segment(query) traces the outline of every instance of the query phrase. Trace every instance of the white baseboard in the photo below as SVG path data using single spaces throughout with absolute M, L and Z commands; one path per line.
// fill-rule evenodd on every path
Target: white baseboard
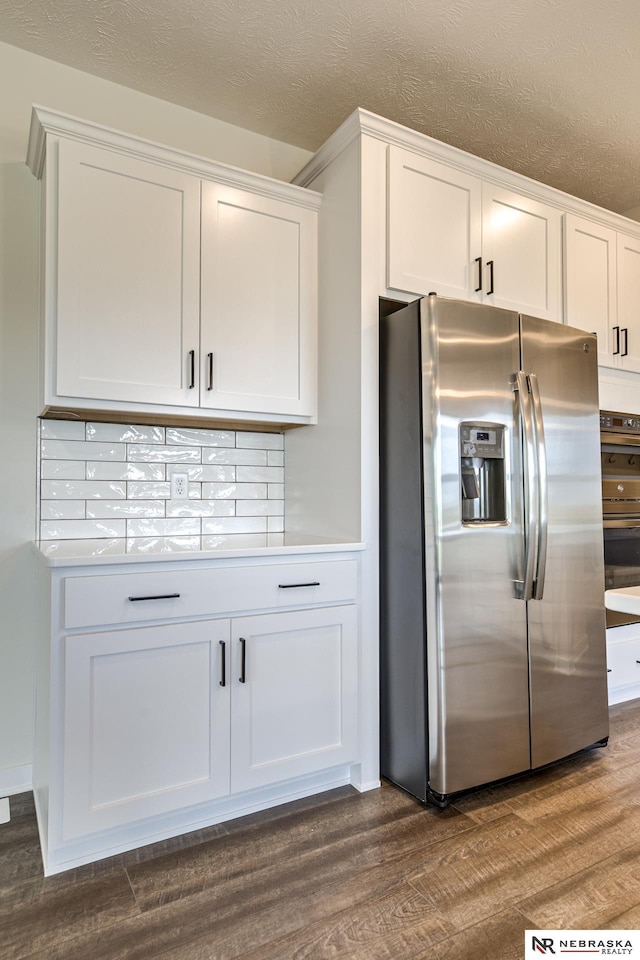
M 5 797 L 20 793 L 27 792 L 32 790 L 32 764 L 24 764 L 10 768 L 0 769 L 0 797 Z

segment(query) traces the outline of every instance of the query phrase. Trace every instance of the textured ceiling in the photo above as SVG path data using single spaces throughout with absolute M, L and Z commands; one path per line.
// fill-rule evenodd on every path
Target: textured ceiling
M 640 2 L 636 0 L 0 0 L 0 39 L 71 66 L 312 151 L 358 106 L 372 111 L 620 213 L 640 203 Z

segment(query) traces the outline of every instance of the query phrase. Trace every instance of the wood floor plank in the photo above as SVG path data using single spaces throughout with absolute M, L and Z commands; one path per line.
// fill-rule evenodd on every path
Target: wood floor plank
M 0 887 L 31 877 L 42 876 L 43 869 L 41 852 L 32 793 L 10 797 L 10 823 L 0 825 Z
M 414 960 L 522 960 L 524 952 L 524 932 L 527 928 L 527 922 L 516 909 L 512 908 L 497 913 L 489 918 L 439 943 L 436 952 L 429 946 Z
M 518 907 L 531 921 L 531 927 L 541 929 L 612 929 L 616 927 L 615 918 L 620 914 L 635 909 L 640 902 L 640 841 L 568 879 L 562 880 L 537 894 L 519 901 Z
M 629 810 L 605 798 L 595 803 L 587 801 L 582 808 L 573 810 L 571 818 L 560 816 L 540 824 L 530 824 L 514 814 L 483 825 L 478 833 L 472 832 L 463 835 L 458 842 L 445 841 L 432 850 L 437 857 L 430 870 L 410 880 L 443 914 L 461 929 L 489 917 L 499 903 L 506 908 L 556 883 L 562 878 L 573 876 L 613 854 L 625 851 L 631 838 L 640 834 L 640 808 Z M 512 820 L 523 825 L 497 844 L 491 832 L 499 837 Z M 485 847 L 480 844 L 481 832 L 488 839 Z

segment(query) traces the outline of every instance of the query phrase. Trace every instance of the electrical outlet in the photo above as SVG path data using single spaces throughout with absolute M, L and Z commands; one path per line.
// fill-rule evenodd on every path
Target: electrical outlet
M 171 476 L 171 499 L 188 499 L 189 493 L 189 486 L 188 475 L 184 473 L 173 473 Z

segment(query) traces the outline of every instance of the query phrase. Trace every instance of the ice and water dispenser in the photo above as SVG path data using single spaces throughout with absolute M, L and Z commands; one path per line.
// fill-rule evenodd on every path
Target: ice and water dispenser
M 462 523 L 506 522 L 505 464 L 504 457 L 504 440 L 505 426 L 493 423 L 464 422 L 459 425 L 459 446 L 462 495 Z

